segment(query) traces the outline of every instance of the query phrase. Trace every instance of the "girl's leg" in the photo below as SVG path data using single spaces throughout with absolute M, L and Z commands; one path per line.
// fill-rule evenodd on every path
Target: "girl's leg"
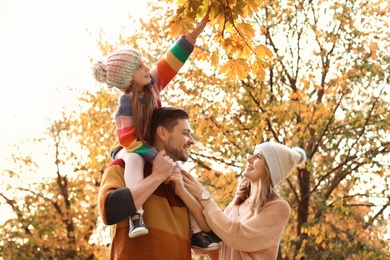
M 142 157 L 141 155 L 135 153 L 127 152 L 126 149 L 121 149 L 121 151 L 119 152 L 117 157 L 123 159 L 125 163 L 124 176 L 126 187 L 130 188 L 144 179 L 144 169 L 145 161 Z M 143 213 L 142 205 L 137 211 L 137 213 L 143 214 Z
M 194 234 L 202 231 L 198 225 L 194 217 L 190 211 L 189 213 L 189 217 L 191 229 L 192 234 Z
M 195 219 L 191 213 L 192 212 L 189 212 L 189 216 L 191 228 L 192 235 L 191 240 L 191 246 L 194 248 L 200 249 L 206 251 L 210 251 L 219 250 L 221 247 L 217 242 L 213 241 L 213 240 L 207 233 L 202 231 L 198 225 Z
M 144 179 L 144 167 L 145 161 L 141 155 L 134 153 L 128 152 L 124 149 L 121 149 L 116 158 L 120 158 L 125 161 L 124 178 L 126 187 L 130 188 Z M 141 205 L 136 214 L 132 215 L 129 219 L 129 234 L 128 234 L 130 238 L 136 237 L 147 234 L 148 230 L 144 223 L 143 216 L 144 211 Z
M 213 240 L 206 232 L 203 232 L 197 223 L 195 218 L 191 212 L 189 212 L 189 217 L 192 235 L 191 240 L 191 246 L 196 249 L 200 249 L 206 251 L 212 251 L 219 250 L 221 247 L 218 243 Z M 176 167 L 177 167 L 181 170 L 185 170 L 181 163 L 177 161 L 176 163 Z

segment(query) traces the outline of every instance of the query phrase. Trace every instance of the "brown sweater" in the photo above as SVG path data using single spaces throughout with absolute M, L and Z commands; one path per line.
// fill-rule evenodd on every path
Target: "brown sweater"
M 128 217 L 135 213 L 135 209 L 131 194 L 125 186 L 123 173 L 124 165 L 123 160 L 119 159 L 112 162 L 104 173 L 102 180 L 98 197 L 98 202 L 99 212 L 105 225 L 111 225 L 111 236 L 112 242 L 110 246 L 110 259 L 138 259 L 164 260 L 168 259 L 173 260 L 191 260 L 191 253 L 190 236 L 191 236 L 188 211 L 183 202 L 180 198 L 176 196 L 170 185 L 161 184 L 157 189 L 146 201 L 143 206 L 145 223 L 149 230 L 149 234 L 135 238 L 128 238 L 129 222 Z M 144 178 L 151 174 L 151 165 L 146 162 L 144 172 Z
M 207 206 L 203 212 L 210 227 L 223 241 L 221 245 L 222 247 L 219 254 L 219 260 L 247 260 L 252 259 L 269 260 L 273 260 L 277 258 L 278 249 L 282 233 L 288 221 L 291 211 L 289 204 L 276 195 L 273 199 L 266 203 L 257 216 L 253 215 L 249 209 L 247 201 L 243 202 L 239 207 L 229 204 L 224 212 L 214 203 Z

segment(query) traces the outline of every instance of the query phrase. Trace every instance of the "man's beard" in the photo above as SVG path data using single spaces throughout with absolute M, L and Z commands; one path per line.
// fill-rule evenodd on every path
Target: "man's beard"
M 167 155 L 171 157 L 174 161 L 180 161 L 185 162 L 188 160 L 188 156 L 185 155 L 183 150 L 179 150 L 174 148 L 172 145 L 172 138 L 169 138 L 169 139 L 166 146 L 164 150 L 165 150 Z

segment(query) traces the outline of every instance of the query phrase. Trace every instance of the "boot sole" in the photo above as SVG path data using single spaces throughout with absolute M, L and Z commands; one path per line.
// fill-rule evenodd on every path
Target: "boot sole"
M 129 237 L 132 238 L 133 238 L 144 235 L 148 234 L 148 229 L 143 229 L 138 231 L 136 230 L 135 230 L 131 233 L 129 233 Z
M 222 247 L 219 245 L 215 245 L 217 246 L 213 246 L 206 248 L 204 248 L 196 246 L 190 246 L 193 248 L 205 251 L 207 252 L 212 251 L 218 250 Z

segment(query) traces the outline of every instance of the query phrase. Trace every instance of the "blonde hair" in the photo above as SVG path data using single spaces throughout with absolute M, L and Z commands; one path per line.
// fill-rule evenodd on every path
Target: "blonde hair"
M 233 205 L 237 206 L 244 202 L 247 199 L 249 199 L 249 208 L 255 215 L 258 214 L 267 201 L 271 196 L 274 193 L 269 170 L 267 165 L 266 168 L 266 174 L 262 175 L 259 180 L 253 183 L 244 177 L 240 182 L 237 188 L 235 196 L 233 200 Z

